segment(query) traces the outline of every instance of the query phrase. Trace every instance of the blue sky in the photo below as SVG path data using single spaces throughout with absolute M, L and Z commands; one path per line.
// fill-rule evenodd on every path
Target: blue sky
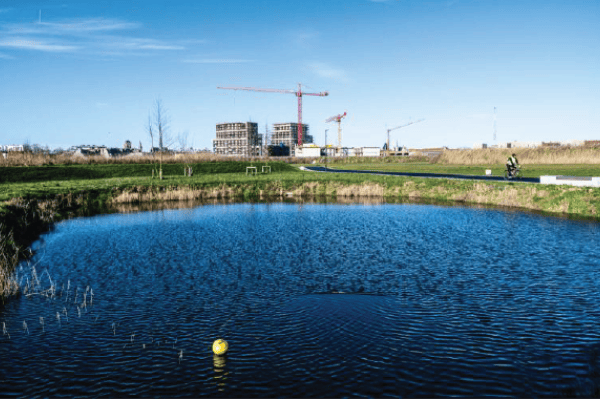
M 497 107 L 497 141 L 540 141 L 600 138 L 600 2 L 595 0 L 543 1 L 477 0 L 425 1 L 400 0 L 292 1 L 255 0 L 183 1 L 0 1 L 0 144 L 37 143 L 55 148 L 81 144 L 120 146 L 127 139 L 148 149 L 150 142 L 145 126 L 153 102 L 159 97 L 168 111 L 172 136 L 187 133 L 188 143 L 197 148 L 212 147 L 216 122 L 256 121 L 262 134 L 266 124 L 297 121 L 297 99 L 291 94 L 218 90 L 216 86 L 246 86 L 262 88 L 293 89 L 301 82 L 309 92 L 329 91 L 329 97 L 303 97 L 303 122 L 308 123 L 317 143 L 324 144 L 324 130 L 329 128 L 328 143 L 337 143 L 337 125 L 325 123 L 326 118 L 347 111 L 348 115 L 342 122 L 344 146 L 383 146 L 387 129 L 424 117 L 424 121 L 392 132 L 392 142 L 411 147 L 469 147 L 476 143 L 493 143 L 493 109 Z

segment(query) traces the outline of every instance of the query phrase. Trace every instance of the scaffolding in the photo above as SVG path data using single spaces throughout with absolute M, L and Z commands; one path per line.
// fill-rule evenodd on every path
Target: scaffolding
M 254 157 L 262 155 L 262 136 L 258 132 L 258 124 L 251 122 L 237 122 L 233 123 L 222 123 L 216 125 L 216 139 L 213 139 L 213 150 L 214 154 L 237 156 Z
M 290 148 L 290 152 L 294 148 L 298 142 L 298 123 L 278 123 L 273 125 L 273 129 L 271 133 L 271 144 L 276 145 L 282 144 Z M 309 144 L 313 142 L 313 137 L 309 133 L 309 126 L 306 124 L 302 124 L 303 143 Z

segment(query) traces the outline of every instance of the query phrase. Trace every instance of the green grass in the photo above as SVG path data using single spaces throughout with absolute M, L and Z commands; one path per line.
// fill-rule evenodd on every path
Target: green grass
M 298 196 L 322 195 L 329 199 L 342 199 L 337 196 L 384 196 L 389 199 L 405 199 L 450 204 L 457 202 L 490 206 L 513 207 L 599 220 L 600 202 L 600 188 L 585 188 L 505 182 L 501 181 L 490 184 L 482 181 L 359 174 L 306 172 L 288 164 L 271 162 L 272 173 L 260 173 L 263 163 L 235 162 L 193 164 L 194 176 L 186 177 L 183 173 L 185 164 L 163 164 L 163 180 L 151 177 L 152 164 L 117 164 L 22 167 L 0 167 L 0 263 L 0 270 L 11 272 L 21 251 L 16 249 L 5 239 L 11 231 L 15 233 L 15 242 L 23 250 L 52 222 L 67 218 L 76 212 L 90 215 L 108 210 L 107 205 L 119 202 L 156 201 L 169 200 L 173 194 L 179 199 L 219 198 L 252 199 L 286 195 L 289 191 Z M 344 164 L 343 168 L 383 170 L 418 172 L 480 174 L 476 167 L 453 167 L 425 164 L 396 165 L 368 164 Z M 574 168 L 570 166 L 542 166 L 555 174 L 575 175 L 584 171 L 595 171 L 592 167 Z M 257 166 L 258 175 L 246 175 L 246 166 Z M 0 279 L 0 289 L 10 287 L 11 282 Z M 11 206 L 8 201 L 16 198 L 28 199 Z M 52 200 L 41 204 L 36 200 Z
M 374 162 L 370 163 L 327 164 L 329 168 L 338 169 L 371 170 L 391 172 L 409 172 L 428 173 L 451 174 L 478 175 L 485 175 L 485 169 L 492 169 L 492 175 L 499 176 L 504 176 L 505 166 L 500 164 L 492 165 L 456 165 L 440 164 L 418 163 L 394 163 Z M 540 164 L 536 165 L 522 165 L 522 173 L 524 177 L 538 177 L 544 175 L 592 176 L 600 177 L 600 165 L 577 164 L 565 165 L 555 165 Z M 322 167 L 326 164 L 318 164 Z
M 232 163 L 212 164 L 206 165 L 200 164 L 192 166 L 195 174 L 191 177 L 183 176 L 183 165 L 163 165 L 164 179 L 151 178 L 150 165 L 90 165 L 83 169 L 79 166 L 47 167 L 18 167 L 2 168 L 5 182 L 0 183 L 0 212 L 4 201 L 20 197 L 42 199 L 62 194 L 86 192 L 95 192 L 109 197 L 112 193 L 135 187 L 147 187 L 159 189 L 167 189 L 181 187 L 187 187 L 194 189 L 217 187 L 225 185 L 235 188 L 242 187 L 252 187 L 256 189 L 273 188 L 274 181 L 283 188 L 292 188 L 308 182 L 338 182 L 346 184 L 359 184 L 367 180 L 364 176 L 347 174 L 322 174 L 311 172 L 304 172 L 293 166 L 283 163 L 267 163 L 272 169 L 271 173 L 261 173 L 262 164 L 252 163 L 260 172 L 256 175 L 246 175 L 246 166 L 251 163 Z M 48 176 L 47 168 L 55 169 L 56 174 Z M 47 176 L 48 180 L 40 180 L 36 172 L 43 176 Z M 383 182 L 383 178 L 377 177 L 375 181 Z M 134 176 L 125 176 L 129 172 L 133 172 Z M 22 171 L 27 168 L 31 171 Z
M 469 181 L 358 174 L 304 172 L 286 163 L 269 163 L 273 172 L 269 174 L 261 174 L 261 164 L 255 163 L 260 173 L 256 175 L 246 175 L 246 167 L 251 163 L 237 162 L 194 164 L 194 177 L 183 177 L 184 164 L 173 164 L 163 165 L 164 179 L 151 178 L 151 165 L 91 165 L 36 167 L 13 167 L 0 169 L 4 182 L 0 184 L 0 213 L 6 208 L 6 202 L 14 197 L 44 199 L 67 194 L 84 194 L 96 204 L 105 203 L 122 192 L 155 190 L 162 191 L 177 189 L 189 189 L 196 190 L 226 187 L 233 189 L 236 196 L 250 197 L 262 191 L 270 193 L 299 191 L 304 194 L 335 196 L 341 186 L 376 184 L 384 188 L 384 195 L 396 197 L 420 196 L 424 199 L 439 201 L 455 201 L 480 202 L 483 200 L 472 200 L 473 196 L 482 194 L 475 181 Z M 518 187 L 524 200 L 510 200 L 513 205 L 552 211 L 567 207 L 564 211 L 584 215 L 594 215 L 600 205 L 600 189 L 580 189 L 570 191 L 564 187 L 546 186 L 519 183 L 515 186 L 509 183 L 496 182 L 491 186 L 498 194 L 506 188 Z M 361 164 L 366 169 L 384 169 L 408 172 L 420 172 L 478 174 L 477 167 L 465 167 L 449 168 L 445 166 L 422 164 L 401 165 Z M 567 170 L 573 175 L 574 170 L 563 166 L 544 166 L 547 170 L 553 168 L 554 173 Z M 549 195 L 527 194 L 526 188 L 546 191 Z M 507 204 L 503 201 L 488 196 L 490 204 Z M 342 167 L 357 169 L 358 165 L 349 164 Z M 464 194 L 474 195 L 461 200 Z M 587 170 L 580 168 L 579 172 Z
M 158 164 L 92 164 L 88 165 L 63 165 L 16 167 L 0 167 L 0 184 L 10 183 L 86 180 L 118 178 L 151 177 L 153 168 L 158 168 Z M 293 171 L 297 168 L 282 162 L 261 163 L 232 161 L 230 162 L 213 162 L 193 164 L 162 164 L 163 175 L 183 176 L 184 167 L 192 167 L 194 175 L 226 173 L 245 173 L 247 166 L 256 166 L 260 172 L 263 165 L 270 165 L 273 172 Z

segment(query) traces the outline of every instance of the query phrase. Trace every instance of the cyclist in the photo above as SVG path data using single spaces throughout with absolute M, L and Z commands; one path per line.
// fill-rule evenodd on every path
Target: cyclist
M 513 176 L 516 169 L 521 167 L 520 166 L 516 157 L 516 154 L 513 153 L 511 157 L 510 155 L 507 160 L 506 165 L 509 176 Z

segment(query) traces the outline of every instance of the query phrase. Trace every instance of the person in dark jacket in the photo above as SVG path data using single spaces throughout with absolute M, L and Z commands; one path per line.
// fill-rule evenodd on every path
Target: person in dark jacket
M 520 167 L 519 163 L 516 157 L 516 154 L 513 153 L 512 156 L 508 157 L 506 164 L 507 169 L 510 175 L 513 175 L 515 170 Z

